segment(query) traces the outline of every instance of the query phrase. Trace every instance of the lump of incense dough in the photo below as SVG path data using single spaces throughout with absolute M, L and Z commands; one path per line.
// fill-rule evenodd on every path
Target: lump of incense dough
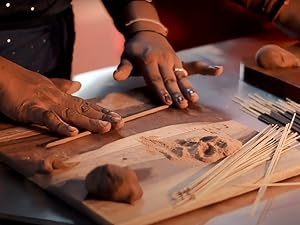
M 277 45 L 272 44 L 268 44 L 260 48 L 256 53 L 255 59 L 258 66 L 262 67 L 266 69 L 286 68 L 299 67 L 300 65 L 300 60 L 297 56 L 290 52 L 282 48 Z
M 242 146 L 242 142 L 228 137 L 214 136 L 213 134 L 212 136 L 196 137 L 186 139 L 182 139 L 176 140 L 176 147 L 171 151 L 177 155 L 177 156 L 182 157 L 188 153 L 190 158 L 194 158 L 198 160 L 202 161 L 206 163 L 212 163 L 224 158 L 225 157 L 230 155 L 237 150 Z
M 106 164 L 95 168 L 86 176 L 85 182 L 88 193 L 92 196 L 104 200 L 115 201 L 119 202 L 132 203 L 142 197 L 143 193 L 142 189 L 139 183 L 136 173 L 132 170 L 127 167 L 122 167 L 115 165 L 110 164 Z

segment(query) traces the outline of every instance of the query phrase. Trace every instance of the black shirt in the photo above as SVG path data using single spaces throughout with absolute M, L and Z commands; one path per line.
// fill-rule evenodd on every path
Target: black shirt
M 49 18 L 63 11 L 71 6 L 71 0 L 0 0 L 0 29 L 7 29 L 11 28 L 11 29 L 28 27 L 32 26 L 39 25 Z
M 71 73 L 71 68 L 74 40 L 75 36 L 74 27 L 74 18 L 71 4 L 71 0 L 0 0 L 0 55 L 30 70 L 38 72 L 49 77 L 58 77 L 69 78 Z

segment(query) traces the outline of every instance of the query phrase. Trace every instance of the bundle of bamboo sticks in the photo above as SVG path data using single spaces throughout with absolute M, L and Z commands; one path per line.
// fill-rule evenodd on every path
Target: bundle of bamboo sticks
M 266 99 L 259 95 L 255 93 L 247 95 L 250 98 L 244 98 L 237 96 L 233 97 L 233 101 L 237 103 L 241 106 L 241 110 L 267 124 L 276 124 L 280 126 L 283 126 L 289 122 L 294 114 L 296 114 L 295 120 L 291 129 L 296 132 L 300 133 L 300 104 L 297 103 L 288 98 L 285 100 L 279 99 L 272 101 Z
M 196 179 L 184 188 L 171 194 L 176 206 L 189 202 L 191 199 L 196 199 L 200 201 L 207 198 L 207 196 L 212 195 L 218 191 L 218 189 L 224 188 L 225 185 L 241 176 L 245 175 L 249 171 L 271 159 L 270 164 L 260 188 L 257 196 L 256 203 L 262 198 L 265 191 L 272 178 L 272 174 L 279 160 L 281 154 L 297 146 L 298 144 L 297 140 L 299 137 L 298 133 L 291 132 L 291 128 L 296 118 L 296 114 L 294 114 L 291 122 L 284 127 L 280 127 L 277 125 L 269 125 L 263 130 L 256 135 L 247 142 L 238 150 L 217 164 L 215 166 L 202 176 Z

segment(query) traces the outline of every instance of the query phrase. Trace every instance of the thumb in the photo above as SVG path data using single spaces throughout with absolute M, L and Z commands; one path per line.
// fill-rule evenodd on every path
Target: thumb
M 113 75 L 114 79 L 118 81 L 125 80 L 129 77 L 133 69 L 133 67 L 130 61 L 126 59 L 122 59 L 120 64 L 118 66 L 116 70 L 115 70 Z
M 68 94 L 70 94 L 74 93 L 79 90 L 81 86 L 80 82 L 76 81 L 74 81 L 58 78 L 52 78 L 50 79 L 57 88 L 64 92 Z
M 190 75 L 195 74 L 199 74 L 213 76 L 218 76 L 222 74 L 223 70 L 223 66 L 213 65 L 211 65 L 199 60 L 199 61 L 186 62 L 182 62 L 184 68 L 188 73 Z

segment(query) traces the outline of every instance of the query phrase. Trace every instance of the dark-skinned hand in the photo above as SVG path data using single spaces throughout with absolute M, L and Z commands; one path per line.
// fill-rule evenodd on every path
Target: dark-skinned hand
M 275 21 L 278 26 L 285 32 L 289 35 L 298 39 L 300 38 L 300 13 L 299 15 L 300 7 L 300 2 L 297 0 L 289 0 L 285 6 L 284 5 L 282 9 L 280 12 L 278 17 Z
M 224 68 L 220 66 L 211 66 L 199 61 L 188 63 L 183 63 L 178 57 L 166 38 L 159 34 L 149 31 L 141 31 L 143 32 L 138 32 L 125 42 L 125 47 L 121 59 L 121 61 L 117 69 L 114 73 L 114 80 L 124 80 L 133 75 L 143 75 L 146 83 L 151 89 L 162 103 L 169 105 L 173 104 L 177 107 L 183 109 L 188 107 L 188 103 L 189 101 L 194 103 L 198 101 L 199 97 L 195 91 L 187 77 L 190 74 L 194 74 L 199 73 L 205 75 L 220 75 Z
M 113 127 L 119 128 L 123 126 L 123 122 L 120 115 L 98 105 L 77 97 L 69 95 L 80 88 L 80 84 L 76 82 L 63 82 L 59 79 L 55 79 L 51 80 L 39 74 L 26 69 L 0 56 L 0 109 L 3 114 L 16 121 L 29 124 L 35 124 L 47 127 L 50 130 L 64 136 L 73 136 L 79 133 L 79 129 L 90 130 L 88 131 L 103 133 L 108 132 Z

